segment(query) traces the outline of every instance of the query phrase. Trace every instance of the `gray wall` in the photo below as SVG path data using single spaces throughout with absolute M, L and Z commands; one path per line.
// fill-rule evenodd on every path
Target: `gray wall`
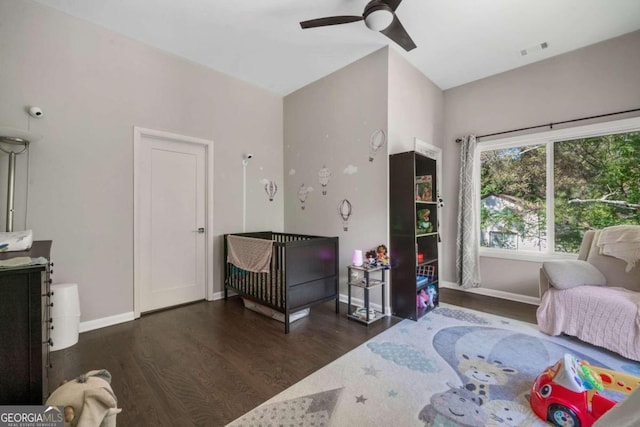
M 389 127 L 389 153 L 397 153 L 415 150 L 415 138 L 442 148 L 443 144 L 443 119 L 444 99 L 443 92 L 432 82 L 411 64 L 406 61 L 394 49 L 389 49 L 389 113 L 388 117 Z M 445 242 L 440 245 L 441 257 L 446 253 L 443 249 Z M 394 248 L 390 247 L 390 255 L 393 256 Z M 393 286 L 393 271 L 391 277 L 391 286 Z M 393 192 L 395 188 L 389 188 L 389 193 Z M 442 220 L 439 226 L 444 227 Z
M 394 153 L 414 150 L 414 138 L 418 138 L 424 141 L 440 147 L 444 147 L 443 134 L 443 119 L 444 97 L 441 90 L 417 69 L 403 58 L 394 49 L 389 49 L 389 117 L 388 121 L 389 133 L 389 151 Z
M 340 254 L 341 292 L 346 293 L 346 266 L 351 263 L 352 252 L 356 249 L 367 250 L 387 241 L 387 143 L 378 151 L 372 163 L 368 160 L 371 134 L 377 130 L 387 131 L 387 75 L 388 49 L 384 48 L 285 97 L 284 102 L 284 123 L 285 225 L 288 232 L 333 236 L 340 238 Z M 353 206 L 347 232 L 343 230 L 343 224 L 336 207 L 342 199 L 348 199 Z M 327 188 L 327 194 L 323 196 L 317 173 L 325 165 L 330 169 L 332 175 Z M 303 211 L 297 193 L 302 184 L 313 189 L 308 196 Z M 377 303 L 380 298 L 372 295 Z
M 445 91 L 445 142 L 444 179 L 445 195 L 456 195 L 458 191 L 459 150 L 454 138 L 471 133 L 479 135 L 547 123 L 632 109 L 640 107 L 640 32 L 636 32 L 543 61 Z M 538 262 L 515 261 L 500 259 L 482 258 L 481 263 L 482 287 L 529 296 L 538 297 Z M 455 242 L 457 198 L 449 197 L 445 223 L 454 225 L 445 229 L 445 242 Z M 455 244 L 446 246 L 444 280 L 455 281 Z M 618 116 L 607 120 L 613 120 L 629 116 Z M 594 122 L 580 122 L 578 126 Z
M 285 220 L 287 231 L 325 235 L 340 236 L 342 294 L 346 292 L 346 266 L 350 264 L 353 250 L 374 248 L 381 243 L 388 244 L 388 191 L 394 191 L 388 188 L 388 151 L 398 152 L 412 150 L 415 137 L 440 145 L 443 132 L 443 92 L 392 49 L 384 48 L 320 80 L 285 97 L 284 105 Z M 373 162 L 368 162 L 370 137 L 377 128 L 387 131 L 387 142 L 376 155 Z M 351 201 L 353 209 L 348 231 L 344 231 L 337 210 L 337 205 L 344 197 Z M 317 173 L 324 164 L 333 171 L 326 196 L 322 196 Z M 296 194 L 302 183 L 313 188 L 306 201 L 304 211 Z M 344 170 L 350 165 L 357 167 L 357 173 L 345 175 Z M 376 292 L 371 298 L 376 304 L 381 301 Z
M 0 0 L 0 125 L 32 130 L 44 136 L 42 141 L 32 144 L 30 158 L 28 224 L 37 240 L 52 239 L 56 282 L 73 282 L 79 284 L 83 321 L 133 312 L 133 125 L 213 140 L 215 165 L 214 205 L 215 265 L 221 266 L 221 233 L 241 231 L 242 226 L 242 152 L 251 151 L 255 156 L 247 171 L 247 230 L 283 230 L 283 192 L 270 203 L 259 181 L 267 177 L 282 185 L 282 97 L 212 70 L 191 63 L 29 1 Z M 15 230 L 24 228 L 24 209 L 27 156 L 20 155 L 18 165 Z M 26 105 L 38 105 L 46 111 L 43 119 L 29 121 L 24 109 Z M 0 177 L 6 176 L 7 155 L 0 156 Z M 222 291 L 220 270 L 214 276 L 215 291 Z M 2 221 L 4 225 L 5 185 L 1 185 Z

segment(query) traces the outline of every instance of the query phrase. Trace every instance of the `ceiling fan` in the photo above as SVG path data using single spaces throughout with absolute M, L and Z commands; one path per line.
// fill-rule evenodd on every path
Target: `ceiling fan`
M 365 7 L 364 11 L 362 16 L 335 16 L 316 19 L 300 22 L 302 29 L 350 23 L 364 20 L 365 24 L 369 29 L 380 32 L 399 45 L 407 51 L 417 48 L 415 44 L 402 25 L 395 13 L 402 0 L 371 0 Z

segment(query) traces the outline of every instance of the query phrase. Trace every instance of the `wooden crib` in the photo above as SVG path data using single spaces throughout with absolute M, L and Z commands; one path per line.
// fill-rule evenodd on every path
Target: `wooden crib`
M 225 301 L 228 297 L 228 290 L 232 290 L 244 297 L 284 314 L 285 334 L 290 331 L 290 314 L 330 300 L 335 300 L 336 312 L 339 313 L 339 268 L 338 237 L 326 237 L 281 233 L 268 231 L 264 232 L 236 233 L 232 235 L 262 239 L 273 240 L 270 272 L 258 273 L 243 270 L 227 261 L 228 249 L 227 237 L 229 234 L 224 235 L 224 265 Z

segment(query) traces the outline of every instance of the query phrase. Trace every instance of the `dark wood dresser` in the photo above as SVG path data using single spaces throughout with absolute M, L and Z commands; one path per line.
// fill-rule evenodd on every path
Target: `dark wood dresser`
M 0 253 L 0 261 L 17 257 L 44 258 L 48 260 L 48 264 L 7 268 L 0 268 L 0 405 L 18 404 L 25 405 L 44 403 L 48 394 L 47 373 L 49 365 L 50 329 L 50 304 L 51 265 L 50 258 L 51 241 L 35 241 L 29 251 Z

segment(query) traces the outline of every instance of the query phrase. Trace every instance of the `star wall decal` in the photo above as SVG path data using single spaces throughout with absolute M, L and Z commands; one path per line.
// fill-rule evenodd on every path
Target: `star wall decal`
M 355 396 L 356 398 L 356 403 L 360 403 L 365 404 L 365 401 L 368 399 L 361 395 L 359 396 Z

